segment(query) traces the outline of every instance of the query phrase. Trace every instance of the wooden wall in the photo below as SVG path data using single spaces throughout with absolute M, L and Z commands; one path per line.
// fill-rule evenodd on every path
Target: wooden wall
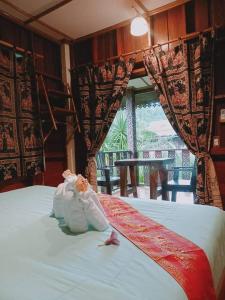
M 163 12 L 154 15 L 150 17 L 151 33 L 150 44 L 162 43 L 189 33 L 197 31 L 202 31 L 212 26 L 220 26 L 224 25 L 225 19 L 225 0 L 193 0 L 184 4 Z M 129 24 L 104 33 L 98 33 L 88 37 L 87 39 L 83 38 L 75 41 L 71 48 L 74 66 L 85 63 L 104 61 L 109 57 L 148 47 L 149 43 L 147 35 L 140 37 L 134 37 L 129 33 Z M 213 135 L 220 136 L 220 147 L 213 147 L 211 152 L 214 159 L 222 196 L 225 206 L 225 184 L 224 180 L 225 176 L 225 123 L 219 123 L 219 117 L 220 109 L 225 107 L 225 40 L 217 43 L 215 54 L 216 58 L 215 63 L 215 95 L 216 97 L 214 111 Z M 133 73 L 133 77 L 143 76 L 145 71 L 141 62 L 141 55 L 139 55 L 137 63 Z M 79 161 L 78 166 L 79 172 L 82 172 L 82 165 L 79 170 Z M 79 148 L 76 157 L 80 157 Z M 220 32 L 222 38 L 225 32 Z
M 213 136 L 219 137 L 219 146 L 214 146 L 212 141 L 211 153 L 215 162 L 216 168 L 217 173 L 219 181 L 221 193 L 224 201 L 224 210 L 225 208 L 225 179 L 224 181 L 225 175 L 225 123 L 220 123 L 220 115 L 221 109 L 225 109 L 225 50 L 225 33 L 222 29 L 218 36 L 218 40 L 216 44 L 215 55 L 215 63 L 216 67 L 215 74 L 215 98 L 214 109 Z
M 94 35 L 86 39 L 84 38 L 75 41 L 71 49 L 73 54 L 74 65 L 86 63 L 95 63 L 102 60 L 103 61 L 110 57 L 145 48 L 149 46 L 148 34 L 140 37 L 135 37 L 130 34 L 130 26 L 128 23 L 127 25 L 117 28 L 108 32 Z M 164 42 L 182 35 L 186 34 L 186 5 L 180 5 L 170 10 L 151 16 L 150 20 L 151 28 L 151 34 L 150 43 L 153 44 Z
M 12 44 L 15 47 L 19 47 L 37 54 L 35 62 L 36 62 L 36 71 L 41 72 L 43 75 L 48 88 L 55 89 L 60 89 L 62 84 L 61 71 L 61 67 L 60 44 L 30 31 L 7 18 L 0 16 L 0 40 L 4 42 Z M 61 127 L 58 131 L 53 134 L 46 142 L 45 147 L 46 169 L 44 173 L 44 184 L 54 186 L 61 182 L 61 173 L 66 167 L 66 155 L 65 140 L 66 134 L 65 127 Z

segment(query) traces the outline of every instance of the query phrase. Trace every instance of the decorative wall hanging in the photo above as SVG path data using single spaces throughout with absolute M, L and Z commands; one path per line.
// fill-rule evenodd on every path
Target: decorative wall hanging
M 43 144 L 37 100 L 34 92 L 35 90 L 34 71 L 32 68 L 32 57 L 25 53 L 19 53 L 0 45 L 0 181 L 11 179 L 21 176 L 34 175 L 43 169 Z

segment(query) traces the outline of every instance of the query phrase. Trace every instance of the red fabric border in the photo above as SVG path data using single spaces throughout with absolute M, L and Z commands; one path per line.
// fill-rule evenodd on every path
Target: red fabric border
M 145 216 L 140 213 L 130 205 L 118 198 L 102 194 L 99 198 L 111 225 L 163 268 L 178 282 L 185 292 L 189 300 L 216 300 L 216 295 L 213 283 L 212 275 L 208 259 L 204 251 L 192 242 L 170 230 L 164 226 Z

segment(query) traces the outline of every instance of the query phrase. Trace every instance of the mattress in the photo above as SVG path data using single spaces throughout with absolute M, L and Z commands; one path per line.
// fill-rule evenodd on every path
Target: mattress
M 119 235 L 120 246 L 107 246 L 99 247 L 110 235 L 112 228 L 104 232 L 91 231 L 78 235 L 73 235 L 62 229 L 58 221 L 50 216 L 52 208 L 52 202 L 55 188 L 43 186 L 34 186 L 0 194 L 0 260 L 0 300 L 41 300 L 162 300 L 183 300 L 187 298 L 184 292 L 177 282 L 163 269 L 123 236 Z M 212 271 L 215 286 L 218 290 L 225 264 L 225 213 L 217 208 L 212 207 L 172 203 L 164 201 L 146 200 L 131 198 L 122 198 L 145 215 L 192 241 L 204 250 L 208 258 Z

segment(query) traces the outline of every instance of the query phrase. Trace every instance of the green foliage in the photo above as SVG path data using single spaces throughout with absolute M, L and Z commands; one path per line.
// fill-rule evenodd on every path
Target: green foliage
M 145 130 L 140 130 L 137 140 L 137 148 L 138 150 L 142 150 L 146 148 L 145 147 L 150 143 L 148 142 L 154 140 L 154 138 L 157 138 L 157 134 L 155 132 L 149 131 L 148 131 L 144 129 Z
M 168 128 L 170 126 L 165 115 L 161 106 L 157 105 L 154 107 L 136 107 L 136 120 L 137 142 L 137 150 L 139 151 L 155 149 L 175 149 L 176 145 L 174 138 L 174 136 L 169 136 L 162 138 L 159 133 L 161 128 L 161 120 L 165 126 L 165 121 L 168 122 Z M 120 109 L 117 113 L 115 118 L 112 124 L 108 134 L 102 146 L 101 151 L 109 151 L 128 150 L 127 131 L 127 113 L 126 109 Z M 154 126 L 151 129 L 151 124 L 155 123 L 157 120 L 159 123 L 158 127 Z
M 127 135 L 127 123 L 126 112 L 123 110 L 119 110 L 115 118 L 108 134 L 101 148 L 101 151 L 111 151 L 124 150 L 128 150 Z

